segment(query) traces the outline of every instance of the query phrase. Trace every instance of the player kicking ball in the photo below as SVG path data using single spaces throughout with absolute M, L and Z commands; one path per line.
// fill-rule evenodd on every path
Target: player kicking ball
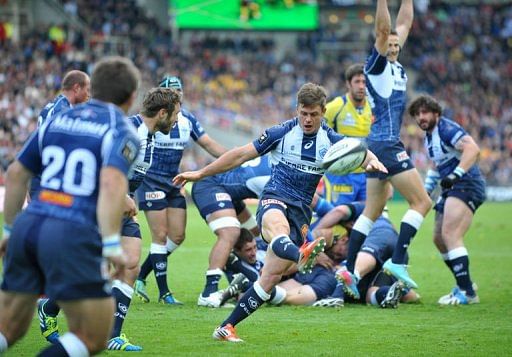
M 264 267 L 259 278 L 247 292 L 243 295 L 230 315 L 213 333 L 214 339 L 232 342 L 243 342 L 236 334 L 235 326 L 259 308 L 263 303 L 272 299 L 276 287 L 283 275 L 293 264 L 297 264 L 299 272 L 306 272 L 312 269 L 316 256 L 324 249 L 325 239 L 320 237 L 309 243 L 304 243 L 311 217 L 310 205 L 317 185 L 325 170 L 322 159 L 330 147 L 345 137 L 336 133 L 323 122 L 327 94 L 324 88 L 311 82 L 302 86 L 297 94 L 297 117 L 284 122 L 268 129 L 256 140 L 244 146 L 230 150 L 201 170 L 183 173 L 176 176 L 173 181 L 177 186 L 232 169 L 255 157 L 270 153 L 272 166 L 271 176 L 262 193 L 257 212 L 257 221 L 262 233 L 263 239 L 269 244 Z M 377 160 L 374 154 L 368 151 L 362 166 L 368 170 L 386 172 L 386 168 Z

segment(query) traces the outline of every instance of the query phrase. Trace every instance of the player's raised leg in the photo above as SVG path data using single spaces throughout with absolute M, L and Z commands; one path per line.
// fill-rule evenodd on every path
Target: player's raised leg
M 432 202 L 423 186 L 421 178 L 417 170 L 413 169 L 401 172 L 391 177 L 391 181 L 393 185 L 407 201 L 409 204 L 409 208 L 402 219 L 397 243 L 395 247 L 391 261 L 388 260 L 384 265 L 384 269 L 403 282 L 408 286 L 413 288 L 417 288 L 417 284 L 410 277 L 407 271 L 406 264 L 406 256 L 407 250 L 412 240 L 416 234 L 422 223 L 424 218 L 430 210 Z

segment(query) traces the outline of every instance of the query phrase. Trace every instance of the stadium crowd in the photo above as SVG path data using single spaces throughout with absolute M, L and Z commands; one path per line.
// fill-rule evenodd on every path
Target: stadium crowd
M 322 83 L 333 96 L 344 92 L 342 74 L 348 65 L 363 58 L 321 58 L 316 56 L 313 39 L 315 35 L 301 35 L 294 52 L 278 59 L 273 39 L 251 40 L 243 37 L 221 40 L 211 36 L 197 36 L 182 47 L 172 41 L 170 31 L 160 27 L 137 6 L 135 1 L 120 2 L 110 1 L 98 11 L 94 1 L 62 1 L 70 15 L 87 19 L 92 33 L 87 36 L 75 28 L 62 26 L 63 42 L 50 37 L 50 28 L 38 28 L 23 35 L 17 44 L 7 38 L 0 43 L 3 55 L 0 61 L 0 185 L 7 165 L 33 130 L 42 105 L 55 96 L 63 73 L 73 68 L 90 72 L 90 65 L 104 54 L 118 53 L 132 58 L 142 73 L 144 89 L 150 87 L 166 72 L 183 77 L 185 89 L 185 104 L 202 122 L 257 137 L 263 128 L 292 116 L 295 106 L 293 93 L 306 81 Z M 451 6 L 441 2 L 432 2 L 429 12 L 416 15 L 409 47 L 401 61 L 416 72 L 413 81 L 416 92 L 428 92 L 443 100 L 448 116 L 460 123 L 478 140 L 482 149 L 480 164 L 489 184 L 509 184 L 512 171 L 512 84 L 501 79 L 512 76 L 512 67 L 509 60 L 512 32 L 512 6 Z M 411 119 L 407 118 L 408 124 L 404 126 L 403 139 L 417 167 L 423 172 L 428 168 L 422 142 L 422 134 Z M 184 161 L 188 169 L 194 168 L 196 159 L 202 163 L 206 159 L 189 157 Z

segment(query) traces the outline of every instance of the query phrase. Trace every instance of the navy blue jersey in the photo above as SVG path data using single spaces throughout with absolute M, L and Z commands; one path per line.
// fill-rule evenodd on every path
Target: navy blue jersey
M 26 210 L 27 212 L 96 226 L 96 210 L 99 188 L 99 173 L 102 167 L 114 167 L 127 175 L 139 151 L 139 140 L 135 131 L 119 108 L 112 104 L 91 100 L 90 102 L 67 110 L 45 122 L 42 127 L 31 136 L 18 156 L 19 161 L 34 174 L 41 174 L 41 190 L 32 200 Z
M 139 153 L 133 167 L 133 171 L 129 177 L 129 188 L 130 194 L 133 194 L 142 183 L 147 172 L 152 165 L 152 161 L 154 149 L 154 143 L 153 139 L 154 135 L 150 133 L 141 116 L 138 114 L 128 118 L 131 123 L 135 126 L 140 142 L 140 148 Z
M 146 174 L 148 178 L 154 181 L 158 181 L 161 185 L 169 190 L 173 188 L 172 179 L 177 175 L 184 150 L 189 143 L 191 137 L 195 142 L 206 133 L 193 114 L 183 109 L 178 114 L 178 119 L 168 135 L 157 131 L 154 136 L 154 147 L 153 162 Z
M 59 113 L 72 107 L 72 106 L 67 97 L 62 94 L 60 94 L 45 106 L 41 111 L 38 117 L 37 124 L 39 128 L 46 120 L 55 115 Z M 34 197 L 40 189 L 40 179 L 39 175 L 32 177 L 30 188 L 30 197 Z
M 213 176 L 218 184 L 223 186 L 230 195 L 233 200 L 242 200 L 248 198 L 258 198 L 261 194 L 266 184 L 270 178 L 271 170 L 268 154 L 246 162 L 239 167 L 224 173 Z
M 444 117 L 440 117 L 439 121 L 433 131 L 425 136 L 424 143 L 429 157 L 435 164 L 437 170 L 442 178 L 448 176 L 460 163 L 461 152 L 454 148 L 460 139 L 469 134 L 460 125 Z M 475 163 L 468 171 L 465 175 L 472 178 L 478 178 L 483 180 L 479 167 Z
M 393 62 L 389 62 L 385 56 L 380 55 L 374 47 L 366 62 L 364 71 L 367 79 L 367 95 L 374 114 L 374 121 L 368 139 L 376 141 L 399 141 L 403 114 L 406 107 L 406 90 L 407 76 L 403 67 L 398 61 Z
M 322 159 L 331 145 L 345 137 L 337 133 L 323 122 L 317 133 L 312 135 L 305 134 L 299 124 L 298 118 L 293 118 L 279 125 L 274 126 L 266 130 L 253 144 L 260 156 L 270 152 L 270 161 L 272 165 L 272 172 L 271 177 L 264 189 L 264 193 L 269 193 L 275 196 L 296 201 L 300 201 L 307 205 L 310 204 L 319 181 L 325 171 L 322 167 Z
M 63 111 L 72 107 L 72 106 L 67 97 L 61 94 L 56 97 L 43 108 L 40 113 L 38 117 L 37 125 L 39 127 L 49 118 Z

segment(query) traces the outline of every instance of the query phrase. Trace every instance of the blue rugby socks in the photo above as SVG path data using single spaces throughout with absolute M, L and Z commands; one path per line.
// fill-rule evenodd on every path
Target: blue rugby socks
M 115 299 L 116 306 L 116 310 L 114 316 L 114 324 L 113 329 L 111 334 L 111 338 L 118 337 L 120 336 L 123 324 L 125 320 L 132 298 L 133 292 L 133 288 L 124 282 L 118 280 L 114 280 L 112 284 L 112 294 Z
M 261 286 L 257 280 L 253 285 L 240 299 L 237 304 L 235 308 L 230 315 L 221 325 L 222 326 L 229 324 L 234 326 L 246 318 L 255 311 L 266 301 L 270 299 L 270 294 L 266 293 Z
M 410 209 L 405 213 L 402 219 L 398 240 L 394 250 L 392 258 L 392 263 L 399 264 L 406 264 L 406 253 L 411 241 L 416 234 L 423 221 L 424 217 L 418 212 L 414 210 Z

